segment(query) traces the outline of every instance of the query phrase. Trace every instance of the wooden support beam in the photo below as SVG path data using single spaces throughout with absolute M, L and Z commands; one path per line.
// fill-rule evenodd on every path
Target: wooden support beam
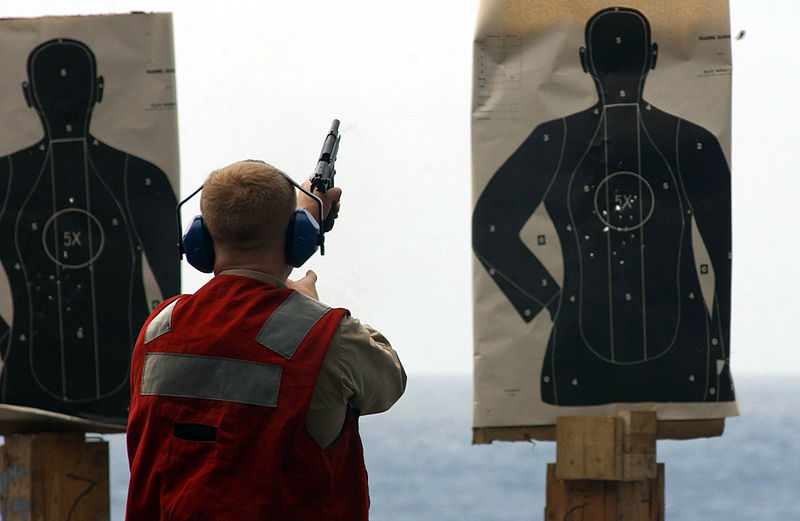
M 494 441 L 529 441 L 533 440 L 546 441 L 555 441 L 556 437 L 556 425 L 546 425 L 544 426 L 523 426 L 501 427 L 479 427 L 473 428 L 473 444 L 490 444 Z
M 638 481 L 656 478 L 656 447 L 657 427 L 656 414 L 652 412 L 625 411 L 618 414 L 623 423 L 622 466 L 623 470 L 621 479 L 625 481 Z
M 557 463 L 548 465 L 545 520 L 580 519 L 584 521 L 662 521 L 664 513 L 664 467 L 656 462 L 657 425 L 655 412 L 624 411 L 615 416 L 585 417 L 559 417 L 556 424 Z
M 473 428 L 473 444 L 488 444 L 494 441 L 557 441 L 557 463 L 548 465 L 545 521 L 577 520 L 588 521 L 664 521 L 664 465 L 656 463 L 656 439 L 688 439 L 722 436 L 726 419 L 671 421 L 657 421 L 654 411 L 624 411 L 615 416 L 558 418 L 556 425 Z
M 481 427 L 473 427 L 473 444 L 490 444 L 494 441 L 556 441 L 556 425 L 537 425 L 535 426 Z M 721 436 L 724 432 L 725 418 L 704 420 L 657 420 L 657 439 L 690 439 Z
M 109 466 L 108 443 L 102 440 L 86 440 L 84 433 L 39 433 L 6 436 L 4 446 L 0 447 L 0 470 L 2 474 L 2 521 L 65 521 L 69 520 L 108 521 L 110 514 L 109 487 Z
M 717 418 L 717 419 L 682 421 L 658 421 L 657 432 L 657 439 L 674 439 L 681 440 L 722 436 L 724 432 L 725 418 Z
M 547 479 L 545 521 L 579 520 L 584 521 L 664 521 L 664 464 L 658 464 L 655 478 L 644 481 L 571 480 L 561 480 L 556 477 L 556 464 L 550 463 L 547 468 Z
M 556 424 L 557 438 L 557 450 L 556 478 L 563 480 L 621 480 L 623 476 L 622 458 L 623 450 L 623 420 L 618 417 L 559 417 Z

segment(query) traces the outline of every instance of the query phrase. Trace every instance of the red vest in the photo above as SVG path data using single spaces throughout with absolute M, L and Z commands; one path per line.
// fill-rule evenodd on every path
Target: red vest
M 369 504 L 366 473 L 356 421 L 349 409 L 341 437 L 323 450 L 306 431 L 305 422 L 324 355 L 346 310 L 329 308 L 290 289 L 277 288 L 247 277 L 220 275 L 192 295 L 184 295 L 163 303 L 148 319 L 137 340 L 132 359 L 131 394 L 127 439 L 131 474 L 127 506 L 127 521 L 367 520 Z

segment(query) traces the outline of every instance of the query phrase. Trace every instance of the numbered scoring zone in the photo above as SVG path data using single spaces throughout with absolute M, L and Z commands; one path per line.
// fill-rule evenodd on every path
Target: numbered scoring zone
M 96 260 L 102 252 L 105 244 L 105 237 L 103 229 L 97 218 L 85 210 L 74 208 L 69 208 L 57 212 L 51 216 L 45 224 L 42 235 L 42 239 L 44 250 L 49 258 L 55 263 L 67 269 L 80 269 L 88 266 Z
M 604 225 L 613 230 L 620 231 L 630 231 L 640 228 L 649 220 L 653 213 L 655 205 L 655 196 L 652 188 L 645 178 L 638 174 L 628 171 L 620 171 L 607 176 L 597 187 L 594 194 L 594 207 L 596 215 Z

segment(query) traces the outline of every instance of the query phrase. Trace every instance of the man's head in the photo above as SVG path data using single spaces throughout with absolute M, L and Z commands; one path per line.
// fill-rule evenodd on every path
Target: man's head
M 296 196 L 294 188 L 282 173 L 266 163 L 255 161 L 241 161 L 212 172 L 204 183 L 200 205 L 203 217 L 216 249 L 223 249 L 232 253 L 262 250 L 283 254 L 288 225 L 296 206 Z

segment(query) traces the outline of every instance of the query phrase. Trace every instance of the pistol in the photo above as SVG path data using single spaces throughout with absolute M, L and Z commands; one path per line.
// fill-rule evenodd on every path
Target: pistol
M 334 186 L 335 166 L 339 145 L 341 137 L 339 133 L 339 120 L 334 118 L 330 130 L 324 140 L 321 152 L 314 171 L 314 176 L 311 182 L 311 191 L 316 190 L 323 193 L 328 189 Z M 327 232 L 331 230 L 334 224 L 334 211 L 330 210 L 322 225 L 323 232 Z

